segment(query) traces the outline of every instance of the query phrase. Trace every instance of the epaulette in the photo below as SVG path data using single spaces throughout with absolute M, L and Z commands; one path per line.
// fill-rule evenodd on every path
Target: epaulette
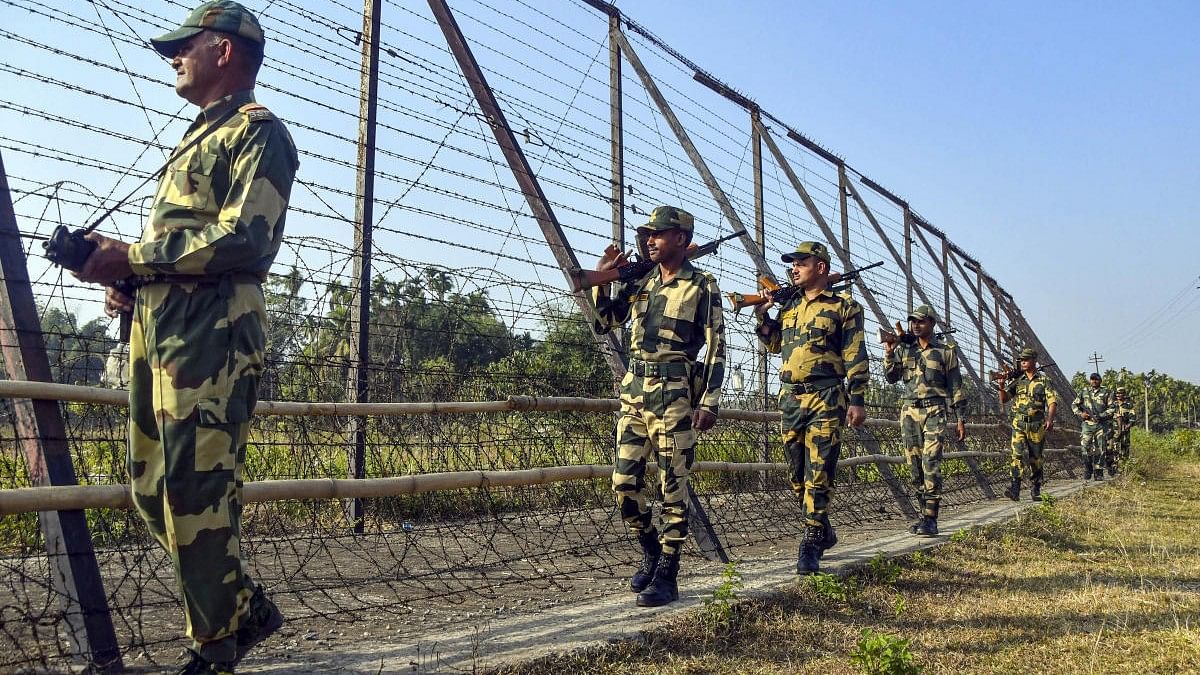
M 252 122 L 267 121 L 274 120 L 275 116 L 263 105 L 256 103 L 248 103 L 239 108 L 239 112 L 245 114 L 248 121 Z

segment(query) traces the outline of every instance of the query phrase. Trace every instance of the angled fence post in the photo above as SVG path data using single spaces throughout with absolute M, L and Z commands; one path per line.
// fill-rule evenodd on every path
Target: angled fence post
M 73 654 L 88 661 L 91 668 L 104 672 L 117 672 L 124 669 L 84 510 L 39 512 L 39 522 L 44 540 L 52 592 L 61 602 L 63 618 Z M 3 356 L 7 378 L 12 380 L 49 382 L 53 380 L 3 162 L 0 155 L 0 335 L 0 352 Z M 30 484 L 35 487 L 77 484 L 64 423 L 57 400 L 12 399 L 11 403 L 20 447 L 28 467 Z

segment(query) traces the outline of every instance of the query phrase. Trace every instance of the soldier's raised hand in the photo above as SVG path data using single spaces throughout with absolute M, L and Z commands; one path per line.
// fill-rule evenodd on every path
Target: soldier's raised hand
M 604 271 L 620 267 L 628 262 L 629 254 L 623 251 L 615 244 L 609 244 L 595 266 L 597 271 Z

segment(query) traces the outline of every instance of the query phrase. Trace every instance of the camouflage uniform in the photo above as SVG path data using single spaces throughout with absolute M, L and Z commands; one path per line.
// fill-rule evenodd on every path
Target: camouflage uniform
M 1117 459 L 1122 460 L 1129 458 L 1130 446 L 1130 436 L 1131 428 L 1136 420 L 1136 413 L 1132 401 L 1128 399 L 1125 387 L 1118 387 L 1116 403 L 1117 409 L 1114 423 L 1116 427 L 1115 431 L 1114 454 Z
M 1006 394 L 1013 399 L 1011 414 L 1011 475 L 1013 484 L 1019 490 L 1022 477 L 1028 478 L 1037 493 L 1045 478 L 1043 473 L 1045 429 L 1047 410 L 1058 400 L 1048 377 L 1038 371 L 1031 379 L 1023 373 L 1005 383 Z
M 1088 414 L 1091 419 L 1082 421 L 1081 432 L 1081 444 L 1082 456 L 1085 466 L 1085 479 L 1102 479 L 1106 465 L 1112 476 L 1114 469 L 1109 447 L 1109 440 L 1112 433 L 1112 421 L 1117 411 L 1115 397 L 1110 389 L 1102 386 L 1096 387 L 1087 386 L 1078 391 L 1072 404 L 1072 410 L 1077 415 Z
M 725 365 L 725 343 L 720 290 L 714 277 L 685 261 L 673 280 L 664 283 L 658 266 L 641 279 L 620 285 L 613 298 L 606 283 L 592 289 L 599 316 L 595 329 L 603 333 L 631 319 L 629 368 L 620 385 L 621 408 L 616 427 L 617 456 L 612 482 L 620 515 L 634 535 L 655 532 L 644 491 L 646 462 L 655 451 L 662 497 L 660 541 L 664 555 L 678 554 L 687 536 L 690 505 L 689 475 L 694 461 L 695 431 L 692 426 L 693 409 L 701 408 L 717 414 Z M 683 210 L 661 206 L 653 211 L 650 222 L 686 222 L 686 231 L 692 231 L 692 217 Z M 702 346 L 706 348 L 703 362 L 696 362 Z
M 778 320 L 761 315 L 756 333 L 768 352 L 782 355 L 780 377 L 783 384 L 778 397 L 778 405 L 782 415 L 782 436 L 790 471 L 790 480 L 794 493 L 803 499 L 807 526 L 829 527 L 828 511 L 841 445 L 841 432 L 846 420 L 848 405 L 862 406 L 870 377 L 863 331 L 863 313 L 861 307 L 850 295 L 825 289 L 811 301 L 801 292 L 780 308 Z M 804 241 L 794 254 L 784 255 L 785 263 L 794 255 L 814 255 L 828 262 L 828 252 L 822 244 Z
M 242 473 L 250 420 L 263 367 L 266 313 L 261 285 L 280 246 L 291 186 L 298 166 L 297 152 L 284 124 L 256 102 L 248 89 L 228 96 L 205 107 L 185 134 L 180 149 L 231 110 L 236 111 L 210 135 L 176 159 L 161 180 L 141 240 L 129 247 L 129 260 L 139 279 L 130 344 L 130 435 L 128 457 L 134 504 L 153 535 L 170 554 L 178 578 L 186 616 L 186 629 L 197 653 L 212 662 L 234 662 L 237 645 L 235 635 L 255 588 L 240 552 Z
M 904 379 L 905 390 L 900 415 L 902 439 L 913 485 L 922 504 L 922 517 L 937 520 L 940 503 L 942 480 L 940 468 L 946 438 L 946 427 L 951 411 L 956 422 L 965 422 L 967 407 L 967 395 L 962 383 L 957 346 L 932 339 L 924 349 L 914 337 L 910 335 L 900 341 L 890 353 L 885 352 L 884 367 L 885 378 L 890 384 Z M 935 319 L 932 308 L 922 305 L 909 315 L 909 320 Z

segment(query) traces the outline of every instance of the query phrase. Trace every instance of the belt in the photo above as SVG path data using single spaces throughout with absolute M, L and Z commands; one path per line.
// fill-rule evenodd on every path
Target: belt
M 139 287 L 158 284 L 175 284 L 192 283 L 200 285 L 218 285 L 226 282 L 234 284 L 260 284 L 264 281 L 260 275 L 248 272 L 233 272 L 225 274 L 210 276 L 174 274 L 158 274 L 133 277 L 131 281 L 135 287 Z
M 812 393 L 822 391 L 840 385 L 842 381 L 840 378 L 825 378 L 799 383 L 785 383 L 785 388 L 791 390 L 793 394 Z
M 631 359 L 629 369 L 635 376 L 644 377 L 685 377 L 689 375 L 690 364 L 682 361 L 658 362 L 649 362 Z
M 936 398 L 914 399 L 905 400 L 905 404 L 912 407 L 921 408 L 941 407 L 946 405 L 946 400 L 942 397 L 934 397 Z

